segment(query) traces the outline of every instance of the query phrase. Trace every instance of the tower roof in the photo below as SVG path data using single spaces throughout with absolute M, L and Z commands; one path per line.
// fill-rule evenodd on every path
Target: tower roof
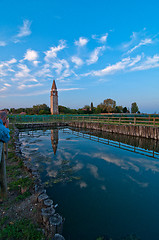
M 56 84 L 54 79 L 53 82 L 51 90 L 57 90 Z

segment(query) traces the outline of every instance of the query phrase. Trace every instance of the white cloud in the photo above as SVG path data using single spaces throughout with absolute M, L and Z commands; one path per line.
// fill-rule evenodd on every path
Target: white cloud
M 37 71 L 35 75 L 39 77 L 53 77 L 51 74 L 51 72 L 50 67 L 51 69 L 50 64 L 46 63 L 48 64 L 44 64 L 41 70 Z
M 37 57 L 38 59 L 38 54 L 35 50 L 27 49 L 27 50 L 24 56 L 24 60 L 32 61 L 36 61 Z
M 51 47 L 50 50 L 49 50 L 45 52 L 44 52 L 46 56 L 45 55 L 45 59 L 44 57 L 45 61 L 50 61 L 52 59 L 57 57 L 57 52 L 58 52 L 64 49 L 65 47 L 66 49 L 66 42 L 63 40 L 58 41 L 61 43 L 56 47 Z
M 20 84 L 18 87 L 18 89 L 22 90 L 26 88 L 30 88 L 35 87 L 33 88 L 38 87 L 43 85 L 40 83 L 36 84 L 32 84 L 28 85 L 24 84 Z
M 16 37 L 20 38 L 23 37 L 27 36 L 31 34 L 30 25 L 31 27 L 31 22 L 28 20 L 24 20 L 23 22 L 23 26 L 21 26 L 19 32 Z
M 70 91 L 77 90 L 81 90 L 83 88 L 69 88 L 65 89 L 59 89 L 57 90 L 62 92 L 63 91 Z
M 79 40 L 78 40 L 74 42 L 75 44 L 76 45 L 81 47 L 86 45 L 88 43 L 88 39 L 83 37 L 80 37 Z
M 128 72 L 135 71 L 146 70 L 159 67 L 159 54 L 158 56 L 157 54 L 152 57 L 147 57 L 146 60 L 142 58 L 142 55 L 137 55 L 136 57 L 132 58 L 129 57 L 125 58 L 118 62 L 114 64 L 110 65 L 103 69 L 95 71 L 91 71 L 87 73 L 80 75 L 85 77 L 88 76 L 97 76 L 99 77 L 114 74 L 121 71 L 125 71 L 124 70 Z
M 62 82 L 66 81 L 64 79 L 68 77 L 73 73 L 74 73 L 71 69 L 70 71 L 70 66 L 68 62 L 64 59 L 57 59 L 57 61 L 56 61 L 51 64 L 50 63 L 50 67 L 53 69 L 57 69 L 55 71 L 57 75 L 56 79 Z
M 75 62 L 76 68 L 83 65 L 83 60 L 80 58 L 76 56 L 72 56 L 71 60 L 74 64 Z
M 57 76 L 57 80 L 61 81 L 62 82 L 66 81 L 64 79 L 68 77 L 72 74 L 72 71 L 68 70 L 70 69 L 65 69 L 67 70 L 64 70 L 62 74 L 58 77 Z
M 13 58 L 10 60 L 5 62 L 10 65 L 11 64 L 13 64 L 17 62 L 18 61 L 14 58 Z
M 103 69 L 95 71 L 92 71 L 88 73 L 83 74 L 80 76 L 88 76 L 90 75 L 95 76 L 99 76 L 99 77 L 113 74 L 122 70 L 132 71 L 130 70 L 132 70 L 132 66 L 133 66 L 141 60 L 141 56 L 138 55 L 137 57 L 133 58 L 128 57 L 123 59 L 120 61 L 114 64 L 110 65 Z
M 7 87 L 11 87 L 11 84 L 5 83 L 3 84 Z
M 98 47 L 91 53 L 90 57 L 91 58 L 87 60 L 87 64 L 90 65 L 98 61 L 99 55 L 101 52 L 105 50 L 105 48 L 103 45 L 102 47 Z
M 0 64 L 0 66 L 1 68 L 5 66 L 6 67 L 8 67 L 13 64 L 17 62 L 18 61 L 14 58 L 10 59 L 12 60 L 6 61 L 2 61 Z
M 22 64 L 18 64 L 18 67 L 22 70 L 18 72 L 15 74 L 16 79 L 17 78 L 25 78 L 31 76 L 29 75 L 30 71 L 30 70 L 27 66 L 27 65 Z
M 92 35 L 92 38 L 97 40 L 99 42 L 104 44 L 107 40 L 108 36 L 108 33 L 105 34 L 100 37 L 96 35 Z
M 133 43 L 134 45 L 135 40 L 136 42 L 138 38 L 141 33 L 139 32 L 140 33 L 135 32 L 134 31 L 130 37 L 131 39 L 129 42 L 122 44 L 122 48 L 126 49 L 130 47 L 130 45 L 131 47 Z
M 38 82 L 38 80 L 29 74 L 25 77 L 26 76 L 22 77 L 19 77 L 11 78 L 11 81 L 14 82 L 20 82 L 20 84 L 27 82 Z
M 7 76 L 9 72 L 14 72 L 14 71 L 11 65 L 12 65 L 18 61 L 14 58 L 10 59 L 12 60 L 6 61 L 2 61 L 0 64 L 0 76 Z
M 4 41 L 0 41 L 0 46 L 2 46 L 2 47 L 7 45 L 8 44 Z
M 136 66 L 130 70 L 133 70 L 131 71 L 142 70 L 146 70 L 154 68 L 159 67 L 159 55 L 155 54 L 157 55 L 155 55 L 152 57 L 147 57 L 147 59 L 140 64 L 141 65 Z
M 119 47 L 124 49 L 124 50 L 134 46 L 134 45 L 138 45 L 141 40 L 142 39 L 147 37 L 145 37 L 146 33 L 145 30 L 147 29 L 145 28 L 140 31 L 138 32 L 133 32 L 131 36 L 130 37 L 131 40 L 128 42 L 121 44 L 123 45 Z
M 53 63 L 52 63 L 51 67 L 56 69 L 56 73 L 59 75 L 60 75 L 62 70 L 65 69 L 69 69 L 69 65 L 67 61 L 64 59 L 62 59 L 57 61 Z
M 105 43 L 107 41 L 108 33 L 106 33 L 106 34 L 102 36 L 99 40 L 101 43 Z
M 6 90 L 7 88 L 8 87 L 4 87 L 0 89 L 0 92 L 2 92 Z
M 145 39 L 140 41 L 140 43 L 135 46 L 126 53 L 129 54 L 131 53 L 138 48 L 142 46 L 144 46 L 148 44 L 152 44 L 153 42 L 151 38 L 147 38 Z
M 124 70 L 129 63 L 131 63 L 130 60 L 130 58 L 125 58 L 115 64 L 108 66 L 105 68 L 101 70 L 95 71 L 93 71 L 93 75 L 98 76 L 102 76 L 112 74 L 115 72 L 122 70 Z
M 134 59 L 133 57 L 132 60 L 130 64 L 127 66 L 132 67 L 133 66 L 141 60 L 141 55 L 137 55 Z
M 39 66 L 37 65 L 41 62 L 39 61 L 33 61 L 34 66 Z
M 48 92 L 51 90 L 49 89 L 45 90 L 40 90 L 32 92 L 24 93 L 12 93 L 14 92 L 10 93 L 9 97 L 10 96 L 23 96 L 21 97 L 28 96 L 36 96 L 46 94 L 48 95 Z M 67 89 L 58 89 L 58 91 L 71 91 L 76 90 L 80 90 L 83 88 L 69 88 Z M 0 96 L 2 97 L 8 97 L 8 93 L 7 95 L 3 94 L 3 95 Z M 3 92 L 4 91 L 8 88 L 4 87 L 6 88 L 3 88 Z M 23 89 L 23 85 L 22 88 L 23 90 L 25 87 L 25 85 Z M 0 90 L 1 92 L 2 90 L 2 89 Z

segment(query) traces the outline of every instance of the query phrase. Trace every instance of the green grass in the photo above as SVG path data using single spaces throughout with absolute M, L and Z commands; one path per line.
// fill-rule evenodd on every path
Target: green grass
M 0 220 L 0 227 L 2 227 L 4 223 L 5 223 L 8 218 L 7 215 L 6 217 L 2 217 Z
M 12 165 L 7 165 L 6 168 L 8 176 L 12 177 L 13 180 L 17 178 L 16 177 L 20 176 L 21 174 L 22 169 L 23 165 L 23 161 L 15 156 L 14 158 L 14 155 L 12 153 L 8 153 L 10 154 L 10 161 L 17 164 Z
M 17 221 L 11 224 L 11 223 L 6 225 L 5 228 L 1 229 L 0 230 L 0 239 L 3 240 L 21 240 L 19 239 L 26 240 L 43 240 L 44 238 L 44 237 L 41 231 L 37 230 L 37 227 L 31 223 L 31 221 L 26 219 L 22 219 L 22 220 Z
M 29 191 L 28 191 L 24 192 L 24 193 L 19 195 L 19 196 L 16 197 L 15 201 L 17 202 L 21 200 L 23 200 L 32 195 L 31 194 Z
M 19 159 L 18 161 L 18 165 L 21 169 L 23 167 L 23 163 L 22 159 Z
M 8 152 L 8 159 L 15 157 L 15 153 L 12 152 Z
M 24 188 L 25 187 L 30 188 L 33 184 L 33 180 L 31 178 L 27 177 L 23 178 L 21 178 L 17 180 L 13 181 L 10 183 L 9 183 L 8 187 L 9 185 L 10 190 L 18 190 L 21 188 L 19 187 Z

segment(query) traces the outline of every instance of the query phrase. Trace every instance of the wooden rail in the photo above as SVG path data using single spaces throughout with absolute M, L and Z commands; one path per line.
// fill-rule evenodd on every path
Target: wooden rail
M 6 142 L 4 145 L 4 143 L 0 141 L 0 200 L 4 199 L 7 195 L 7 187 L 6 172 L 6 160 L 8 156 L 8 145 Z
M 92 122 L 108 124 L 123 125 L 139 125 L 148 126 L 159 127 L 159 117 L 103 117 L 105 116 L 99 117 L 91 117 L 86 116 L 82 117 L 72 117 L 71 121 L 75 121 Z
M 122 116 L 124 115 L 118 116 L 113 116 L 105 115 L 107 116 L 101 115 L 47 115 L 43 116 L 35 115 L 33 116 L 29 115 L 23 116 L 17 115 L 19 116 L 12 116 L 10 119 L 10 123 L 20 124 L 21 123 L 44 123 L 63 122 L 70 122 L 74 121 L 83 122 L 93 122 L 105 124 L 124 125 L 139 125 L 146 126 L 159 127 L 159 117 L 149 116 L 145 117 L 138 115 L 131 117 L 133 116 Z

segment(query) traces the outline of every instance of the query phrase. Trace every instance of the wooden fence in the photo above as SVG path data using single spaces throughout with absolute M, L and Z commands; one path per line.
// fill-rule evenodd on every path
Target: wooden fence
M 159 116 L 155 117 L 150 115 L 145 117 L 139 115 L 133 116 L 113 116 L 105 115 L 107 116 L 101 115 L 40 115 L 42 116 L 36 115 L 26 115 L 22 116 L 18 115 L 14 115 L 10 116 L 10 123 L 20 124 L 21 123 L 43 123 L 62 122 L 70 122 L 74 121 L 83 122 L 96 122 L 106 124 L 125 125 L 143 125 L 148 126 L 159 127 Z

